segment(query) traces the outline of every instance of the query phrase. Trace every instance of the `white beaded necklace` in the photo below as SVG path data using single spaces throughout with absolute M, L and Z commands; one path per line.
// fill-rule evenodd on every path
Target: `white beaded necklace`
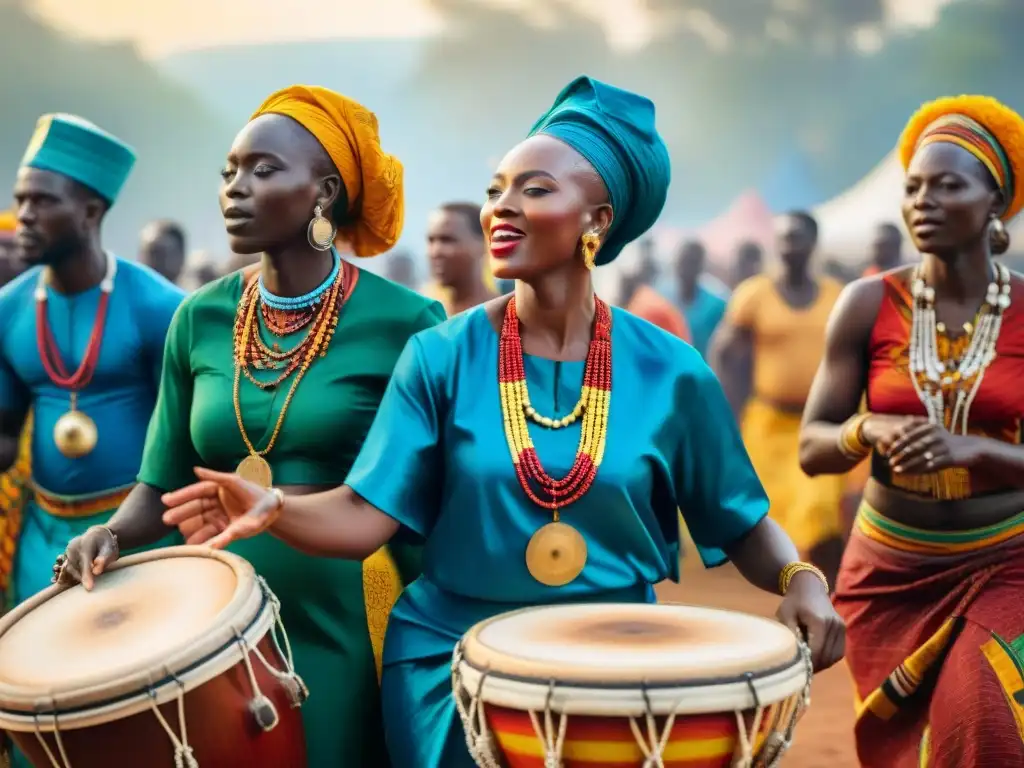
M 996 357 L 996 347 L 1000 332 L 1003 314 L 1010 305 L 1010 274 L 1005 266 L 997 263 L 994 267 L 994 281 L 989 284 L 984 304 L 965 353 L 955 368 L 952 361 L 939 360 L 934 289 L 925 283 L 922 270 L 919 265 L 912 276 L 911 290 L 913 301 L 909 353 L 909 367 L 914 388 L 925 409 L 930 422 L 944 427 L 954 434 L 967 434 L 970 409 L 979 390 L 987 367 Z M 956 385 L 956 392 L 947 424 L 945 390 Z

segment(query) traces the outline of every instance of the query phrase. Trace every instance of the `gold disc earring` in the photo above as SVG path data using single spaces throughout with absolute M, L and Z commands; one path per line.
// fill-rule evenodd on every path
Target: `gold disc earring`
M 595 233 L 589 232 L 582 235 L 581 239 L 583 258 L 586 266 L 590 271 L 595 267 L 597 254 L 600 246 L 600 237 Z
M 314 209 L 313 217 L 308 226 L 307 233 L 307 238 L 311 247 L 320 251 L 324 251 L 328 250 L 332 247 L 336 233 L 336 229 L 330 221 L 322 215 L 322 207 L 318 203 Z

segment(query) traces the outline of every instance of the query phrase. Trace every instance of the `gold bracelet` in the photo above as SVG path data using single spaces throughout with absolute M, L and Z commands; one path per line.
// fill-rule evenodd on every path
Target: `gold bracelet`
M 869 411 L 850 418 L 843 425 L 837 439 L 837 447 L 841 454 L 849 459 L 858 461 L 869 455 L 872 447 L 863 439 L 863 426 L 872 415 Z
M 826 575 L 817 567 L 809 563 L 798 561 L 787 564 L 781 571 L 779 577 L 779 593 L 784 596 L 787 594 L 792 580 L 797 573 L 804 572 L 809 572 L 814 574 L 822 583 L 826 591 L 829 592 L 829 586 Z

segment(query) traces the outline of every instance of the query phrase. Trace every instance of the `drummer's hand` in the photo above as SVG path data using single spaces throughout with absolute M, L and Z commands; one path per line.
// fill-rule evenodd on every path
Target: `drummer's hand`
M 213 548 L 222 549 L 234 541 L 255 536 L 270 527 L 276 520 L 280 511 L 279 497 L 275 492 L 245 480 L 236 474 L 224 473 L 196 467 L 195 472 L 200 481 L 179 490 L 162 495 L 162 500 L 167 508 L 163 516 L 164 525 L 179 527 L 182 532 L 188 532 L 187 544 L 207 544 Z
M 777 612 L 778 620 L 803 636 L 809 645 L 814 670 L 818 672 L 831 667 L 843 658 L 845 651 L 845 624 L 835 611 L 825 587 L 820 579 L 812 573 L 806 571 L 795 574 L 786 595 Z
M 60 573 L 59 583 L 64 584 L 81 583 L 86 590 L 92 590 L 96 577 L 103 573 L 107 566 L 116 560 L 119 553 L 114 539 L 107 528 L 95 526 L 88 529 L 81 535 L 73 539 L 68 545 L 65 553 L 66 561 Z

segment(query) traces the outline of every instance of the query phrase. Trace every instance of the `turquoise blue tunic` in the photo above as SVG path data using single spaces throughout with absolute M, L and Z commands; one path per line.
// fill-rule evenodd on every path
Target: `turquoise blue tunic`
M 33 268 L 0 290 L 0 409 L 21 412 L 31 407 L 35 416 L 30 459 L 34 484 L 53 494 L 74 499 L 98 495 L 133 484 L 139 469 L 148 424 L 157 398 L 165 337 L 172 316 L 185 294 L 157 273 L 134 262 L 119 259 L 97 368 L 90 384 L 79 395 L 78 408 L 96 422 L 99 440 L 93 453 L 75 460 L 59 453 L 53 439 L 54 423 L 69 410 L 69 392 L 54 385 L 45 372 L 38 353 L 35 290 L 41 268 Z M 30 502 L 26 505 L 14 568 L 13 589 L 16 603 L 49 586 L 54 561 L 70 540 L 90 526 L 106 522 L 113 510 L 82 518 L 56 518 Z M 49 325 L 66 368 L 72 373 L 81 363 L 92 331 L 100 294 L 99 286 L 76 295 L 64 295 L 48 288 L 47 308 Z
M 562 513 L 562 520 L 576 527 L 587 540 L 588 562 L 579 578 L 557 589 L 535 582 L 524 562 L 528 539 L 552 517 L 527 499 L 515 475 L 503 429 L 498 384 L 498 337 L 482 306 L 414 336 L 402 354 L 371 430 L 346 482 L 362 497 L 426 539 L 422 576 L 404 591 L 391 616 L 384 649 L 383 703 L 388 744 L 393 764 L 405 768 L 472 768 L 451 693 L 450 662 L 455 644 L 472 625 L 485 618 L 524 606 L 581 601 L 653 602 L 653 584 L 667 578 L 678 579 L 679 533 L 677 509 L 681 509 L 704 563 L 712 567 L 727 560 L 723 549 L 749 532 L 766 515 L 769 503 L 752 467 L 718 381 L 692 346 L 619 309 L 612 309 L 612 389 L 606 454 L 590 492 Z M 584 362 L 558 362 L 526 356 L 525 367 L 531 400 L 541 413 L 552 416 L 567 413 L 579 398 Z M 580 426 L 550 430 L 529 426 L 542 464 L 556 478 L 566 474 L 574 461 Z
M 728 302 L 726 298 L 702 284 L 698 283 L 693 301 L 689 303 L 677 299 L 677 305 L 684 315 L 691 335 L 691 343 L 702 356 L 706 356 L 710 340 L 725 314 Z

